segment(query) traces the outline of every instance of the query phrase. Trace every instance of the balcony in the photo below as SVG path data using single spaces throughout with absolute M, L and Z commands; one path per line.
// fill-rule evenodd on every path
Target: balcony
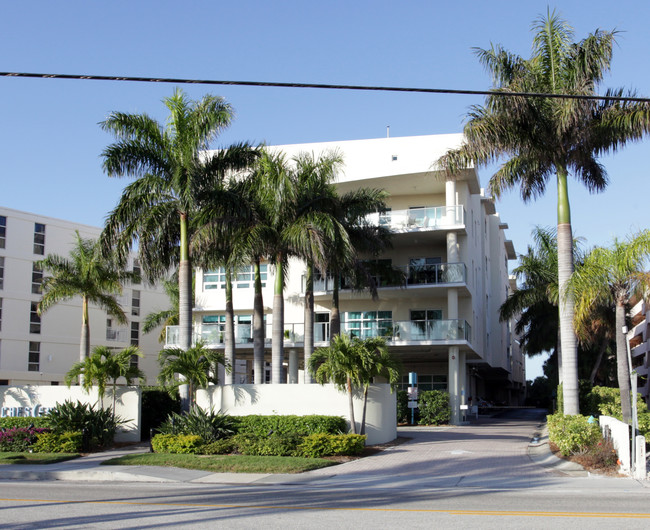
M 396 343 L 413 342 L 448 341 L 464 341 L 471 342 L 471 328 L 466 321 L 456 319 L 442 320 L 424 321 L 401 321 L 383 320 L 379 322 L 341 322 L 341 332 L 361 338 L 369 338 L 384 337 L 387 341 Z M 194 327 L 193 339 L 194 343 L 201 338 L 209 348 L 220 348 L 224 346 L 225 335 L 221 324 L 199 324 Z M 304 340 L 304 323 L 284 323 L 284 345 L 289 346 L 303 345 Z M 252 327 L 248 325 L 235 325 L 235 345 L 247 344 L 252 347 Z M 319 345 L 326 345 L 329 341 L 329 322 L 314 324 L 314 344 Z M 180 343 L 178 326 L 167 326 L 167 334 L 166 347 L 177 347 Z M 268 323 L 265 327 L 265 346 L 271 346 L 272 325 Z
M 465 284 L 467 279 L 467 269 L 465 263 L 440 263 L 442 264 L 414 265 L 402 267 L 394 267 L 393 270 L 401 273 L 401 280 L 398 281 L 394 278 L 400 274 L 391 274 L 391 278 L 383 277 L 379 274 L 373 277 L 378 288 L 393 287 L 426 286 L 456 284 Z M 314 280 L 314 292 L 333 292 L 333 277 L 330 276 Z M 348 278 L 342 278 L 340 290 L 351 289 L 361 290 L 362 286 L 354 286 Z M 304 293 L 305 284 L 303 275 L 302 292 Z
M 127 342 L 127 329 L 119 329 L 107 328 L 106 331 L 106 341 Z
M 392 210 L 371 214 L 366 217 L 369 223 L 380 226 L 384 226 L 392 231 L 402 232 L 446 229 L 465 225 L 464 220 L 465 214 L 463 206 L 458 205 L 456 206 L 431 206 L 416 208 L 412 208 L 405 210 Z

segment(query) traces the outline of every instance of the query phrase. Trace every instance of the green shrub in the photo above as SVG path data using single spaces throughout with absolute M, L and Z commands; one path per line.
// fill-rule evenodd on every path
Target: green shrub
M 337 416 L 315 415 L 300 416 L 292 415 L 274 415 L 270 416 L 254 415 L 236 417 L 237 425 L 237 432 L 258 437 L 267 437 L 270 433 L 283 434 L 292 434 L 304 436 L 315 433 L 328 433 L 335 434 L 343 432 L 347 432 L 347 423 L 344 418 Z
M 597 422 L 589 423 L 587 417 L 580 415 L 564 415 L 556 414 L 547 416 L 547 422 L 549 434 L 549 440 L 557 446 L 561 453 L 565 456 L 587 452 L 590 448 L 602 440 L 600 429 Z
M 38 435 L 47 429 L 30 427 L 14 427 L 16 428 L 4 429 L 0 433 L 0 451 L 23 452 L 28 450 L 33 445 L 36 440 Z
M 171 414 L 180 412 L 180 400 L 176 391 L 176 396 L 170 396 L 168 391 L 150 387 L 142 389 L 141 413 L 141 431 L 143 439 L 149 439 L 150 435 L 152 429 L 157 429 Z
M 47 415 L 52 431 L 56 433 L 71 432 L 82 432 L 84 436 L 84 445 L 83 450 L 90 450 L 112 446 L 117 426 L 125 421 L 117 416 L 109 409 L 101 409 L 95 410 L 93 406 L 79 402 L 66 401 L 62 404 L 58 403 Z
M 9 429 L 21 427 L 26 428 L 32 426 L 35 428 L 49 428 L 49 420 L 45 415 L 43 417 L 6 417 L 0 418 L 0 428 Z
M 36 441 L 32 447 L 34 452 L 55 453 L 76 453 L 82 451 L 83 437 L 82 432 L 64 432 L 60 433 L 50 432 L 45 432 L 38 435 Z
M 206 455 L 210 455 L 229 454 L 234 452 L 238 449 L 234 439 L 232 438 L 226 438 L 207 443 L 201 446 L 199 449 L 200 454 Z
M 447 424 L 451 417 L 451 408 L 449 402 L 449 393 L 437 390 L 425 391 L 419 393 L 418 399 L 419 417 L 419 425 L 434 425 Z
M 622 415 L 620 393 L 619 388 L 601 387 L 597 386 L 592 389 L 588 397 L 589 410 L 589 414 L 596 416 L 601 415 L 611 416 L 622 421 Z M 645 436 L 647 442 L 650 442 L 650 414 L 646 404 L 640 394 L 637 394 L 637 413 L 639 433 Z
M 317 433 L 304 437 L 298 446 L 296 453 L 303 457 L 316 458 L 325 456 L 340 455 L 358 455 L 364 450 L 366 438 L 366 435 L 348 434 L 337 434 Z
M 198 407 L 193 407 L 188 413 L 182 414 L 172 413 L 163 424 L 158 427 L 158 432 L 162 434 L 186 434 L 197 435 L 203 438 L 204 442 L 210 442 L 231 436 L 235 433 L 236 423 L 232 416 L 214 412 L 214 411 L 207 412 Z
M 302 438 L 298 435 L 273 433 L 267 436 L 257 436 L 250 434 L 241 433 L 236 435 L 232 439 L 237 448 L 238 452 L 245 455 L 258 456 L 294 456 L 297 448 Z
M 408 392 L 401 390 L 397 392 L 397 423 L 406 423 L 410 421 L 410 410 L 408 407 Z
M 154 452 L 163 453 L 178 453 L 191 454 L 200 452 L 200 449 L 204 442 L 201 436 L 189 434 L 157 434 L 152 438 L 151 443 Z

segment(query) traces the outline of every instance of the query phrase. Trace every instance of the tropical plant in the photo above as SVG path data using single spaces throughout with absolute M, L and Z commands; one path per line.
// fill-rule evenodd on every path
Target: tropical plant
M 35 264 L 48 274 L 44 278 L 42 285 L 43 294 L 38 305 L 38 311 L 40 315 L 58 303 L 80 296 L 82 301 L 82 320 L 79 358 L 81 362 L 90 355 L 90 337 L 89 304 L 96 305 L 123 324 L 129 322 L 116 297 L 122 292 L 122 283 L 129 280 L 134 280 L 137 276 L 130 272 L 120 270 L 111 259 L 103 257 L 96 242 L 90 239 L 83 239 L 76 230 L 76 240 L 68 258 L 52 254 Z
M 206 388 L 209 383 L 218 384 L 218 364 L 224 365 L 226 370 L 230 370 L 231 366 L 225 365 L 224 357 L 222 353 L 206 347 L 204 343 L 200 341 L 186 350 L 179 348 L 167 348 L 160 351 L 159 356 L 160 372 L 158 378 L 161 385 L 173 390 L 186 383 L 189 387 L 189 398 L 191 406 L 196 404 L 196 391 L 200 388 Z
M 183 414 L 172 413 L 168 416 L 167 420 L 158 427 L 158 432 L 162 434 L 183 434 L 198 435 L 207 443 L 231 436 L 236 433 L 236 421 L 233 417 L 211 410 L 208 412 L 199 407 L 195 406 L 187 413 Z
M 141 351 L 135 346 L 130 346 L 117 353 L 105 346 L 96 346 L 90 356 L 74 364 L 66 375 L 65 382 L 69 386 L 78 379 L 82 380 L 82 387 L 88 393 L 93 386 L 97 385 L 100 402 L 100 408 L 104 408 L 103 398 L 106 393 L 107 384 L 111 384 L 113 403 L 112 410 L 115 415 L 117 382 L 122 377 L 126 385 L 130 385 L 136 379 L 142 382 L 146 379 L 145 373 L 132 362 L 134 358 L 143 357 Z
M 578 397 L 577 346 L 573 327 L 574 301 L 565 289 L 573 270 L 573 241 L 568 193 L 568 175 L 572 175 L 592 192 L 603 190 L 607 183 L 606 171 L 596 158 L 600 155 L 615 151 L 630 141 L 640 139 L 650 129 L 650 105 L 616 98 L 635 95 L 622 89 L 607 90 L 605 99 L 589 99 L 582 96 L 595 96 L 598 87 L 611 63 L 615 32 L 598 30 L 580 42 L 573 44 L 573 29 L 555 13 L 549 11 L 546 17 L 540 17 L 533 24 L 533 51 L 530 59 L 524 59 L 498 46 L 476 51 L 479 59 L 492 76 L 496 93 L 487 97 L 485 105 L 471 107 L 464 130 L 465 142 L 459 149 L 448 152 L 440 161 L 450 179 L 472 163 L 481 166 L 506 159 L 490 180 L 489 188 L 497 198 L 504 190 L 519 186 L 522 199 L 528 201 L 544 193 L 551 177 L 555 175 L 557 182 L 558 210 L 558 274 L 563 382 L 566 413 L 574 415 L 579 413 Z M 549 94 L 554 97 L 526 96 L 521 93 Z
M 178 266 L 180 347 L 188 350 L 192 341 L 192 268 L 190 248 L 190 239 L 195 227 L 193 220 L 206 194 L 214 195 L 220 191 L 227 177 L 249 166 L 257 155 L 246 143 L 215 151 L 206 152 L 210 144 L 232 121 L 233 109 L 223 98 L 207 95 L 198 101 L 192 101 L 179 89 L 172 96 L 163 100 L 170 113 L 165 126 L 145 114 L 112 113 L 100 126 L 115 136 L 117 141 L 105 149 L 102 154 L 104 171 L 110 176 L 131 176 L 137 179 L 125 188 L 118 204 L 108 217 L 101 239 L 104 250 L 115 248 L 120 258 L 124 261 L 136 241 L 143 270 L 150 281 L 162 277 L 173 267 Z M 189 408 L 189 398 L 183 386 L 181 398 L 184 411 Z M 229 194 L 223 194 L 224 201 L 229 200 Z
M 623 329 L 626 325 L 626 315 L 632 298 L 641 295 L 644 290 L 650 287 L 650 274 L 647 270 L 650 259 L 650 230 L 645 230 L 630 237 L 625 242 L 615 238 L 611 247 L 596 247 L 587 255 L 582 266 L 571 279 L 570 286 L 573 295 L 576 299 L 576 319 L 579 323 L 589 318 L 593 310 L 600 305 L 606 305 L 615 312 L 616 355 L 618 383 L 621 397 L 623 419 L 627 422 L 631 421 L 630 370 L 627 353 L 626 336 Z
M 51 429 L 56 434 L 60 434 L 72 432 L 80 432 L 84 434 L 85 442 L 87 448 L 107 447 L 112 444 L 117 427 L 126 421 L 107 409 L 100 408 L 96 410 L 92 405 L 67 400 L 63 403 L 58 403 L 47 415 Z

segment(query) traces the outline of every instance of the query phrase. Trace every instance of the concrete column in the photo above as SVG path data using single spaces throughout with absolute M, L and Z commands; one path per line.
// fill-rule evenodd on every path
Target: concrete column
M 459 425 L 461 420 L 460 415 L 460 381 L 459 372 L 460 368 L 459 353 L 459 349 L 456 345 L 449 348 L 448 359 L 448 390 L 450 398 L 451 416 L 451 424 L 455 425 Z
M 288 382 L 290 384 L 298 384 L 298 351 L 292 348 L 289 352 Z

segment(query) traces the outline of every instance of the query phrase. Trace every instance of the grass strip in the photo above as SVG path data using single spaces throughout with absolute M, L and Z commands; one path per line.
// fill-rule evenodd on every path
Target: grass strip
M 103 462 L 102 465 L 140 465 L 173 467 L 200 470 L 218 473 L 222 472 L 235 473 L 265 473 L 294 474 L 330 466 L 337 463 L 326 459 L 291 457 L 266 456 L 224 455 L 212 455 L 211 456 L 187 454 L 150 453 L 141 453 L 114 458 Z
M 75 453 L 38 453 L 16 452 L 0 452 L 0 465 L 7 464 L 18 464 L 43 465 L 52 464 L 77 458 L 81 455 Z

